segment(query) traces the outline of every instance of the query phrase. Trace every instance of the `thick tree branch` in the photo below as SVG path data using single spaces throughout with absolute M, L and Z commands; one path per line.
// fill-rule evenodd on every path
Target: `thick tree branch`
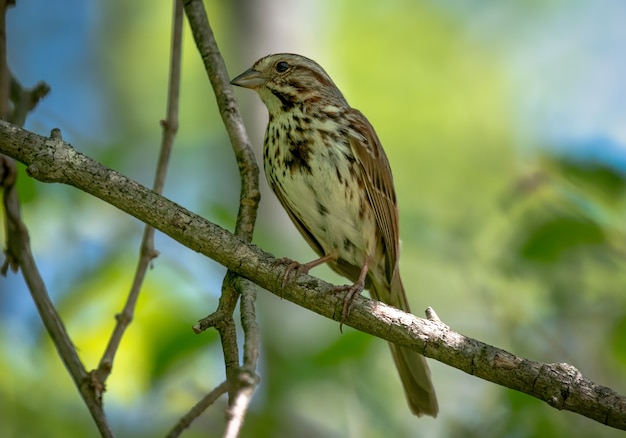
M 76 151 L 68 144 L 56 139 L 46 138 L 0 121 L 0 151 L 26 164 L 29 175 L 45 182 L 59 182 L 74 186 L 107 202 L 160 230 L 182 244 L 215 260 L 229 269 L 277 295 L 326 317 L 340 321 L 344 297 L 330 292 L 332 285 L 305 274 L 281 288 L 285 267 L 276 263 L 273 257 L 225 230 Z M 422 319 L 378 302 L 359 296 L 355 300 L 349 316 L 343 323 L 356 329 L 415 350 L 429 357 L 478 377 L 527 394 L 547 402 L 550 406 L 575 412 L 614 428 L 626 430 L 626 399 L 609 388 L 597 385 L 584 377 L 572 365 L 540 363 L 515 356 L 505 351 L 454 332 L 439 321 Z

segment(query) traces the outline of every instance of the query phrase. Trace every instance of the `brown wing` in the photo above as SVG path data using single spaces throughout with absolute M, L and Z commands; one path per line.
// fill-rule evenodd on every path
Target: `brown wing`
M 398 213 L 393 181 L 390 165 L 380 142 L 372 126 L 363 114 L 359 110 L 352 109 L 346 114 L 355 133 L 350 135 L 350 144 L 359 163 L 364 171 L 366 192 L 373 207 L 378 226 L 380 230 L 385 247 L 387 280 L 391 281 L 399 255 L 399 226 Z

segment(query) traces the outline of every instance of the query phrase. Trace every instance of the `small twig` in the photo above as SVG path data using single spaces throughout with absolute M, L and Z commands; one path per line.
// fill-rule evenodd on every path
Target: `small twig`
M 228 386 L 229 400 L 231 408 L 237 397 L 238 392 L 242 385 L 238 383 L 241 381 L 241 368 L 239 364 L 239 353 L 237 339 L 236 327 L 233 316 L 236 305 L 240 295 L 236 289 L 234 284 L 241 278 L 229 270 L 224 279 L 222 286 L 222 291 L 216 311 L 199 321 L 197 325 L 193 327 L 195 333 L 197 334 L 209 328 L 214 328 L 219 332 L 224 357 L 226 381 L 230 383 Z M 192 410 L 196 409 L 195 405 Z
M 228 391 L 228 381 L 224 381 L 205 396 L 184 415 L 170 431 L 166 436 L 168 438 L 176 438 L 191 424 L 193 420 L 199 416 L 209 407 L 222 395 Z
M 10 75 L 10 99 L 13 104 L 13 108 L 10 117 L 13 123 L 19 126 L 23 126 L 27 116 L 36 106 L 50 91 L 50 86 L 46 83 L 42 81 L 38 82 L 35 86 L 29 89 L 25 89 L 13 75 Z
M 178 120 L 181 70 L 183 11 L 180 1 L 174 0 L 174 11 L 170 65 L 170 74 L 168 87 L 167 110 L 166 119 L 160 122 L 163 130 L 159 157 L 156 169 L 153 190 L 157 193 L 162 193 L 172 148 L 178 128 Z M 99 382 L 103 385 L 111 372 L 114 358 L 122 338 L 133 318 L 136 305 L 147 270 L 152 260 L 159 255 L 154 246 L 154 228 L 146 224 L 140 248 L 140 256 L 131 288 L 122 312 L 116 315 L 117 322 L 95 374 Z
M 197 335 L 210 328 L 215 328 L 219 330 L 219 325 L 223 323 L 224 320 L 230 316 L 231 318 L 236 306 L 239 295 L 238 287 L 234 287 L 234 278 L 230 278 L 227 271 L 222 287 L 222 293 L 216 311 L 209 315 L 199 320 L 200 321 L 192 328 Z M 230 287 L 227 288 L 227 283 L 230 283 Z
M 425 314 L 428 320 L 435 322 L 439 322 L 440 323 L 441 321 L 439 317 L 435 311 L 432 307 L 427 307 L 425 311 Z

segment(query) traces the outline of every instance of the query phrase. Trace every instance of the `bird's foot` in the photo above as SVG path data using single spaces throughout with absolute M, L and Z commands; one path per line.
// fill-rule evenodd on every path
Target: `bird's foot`
M 352 285 L 335 286 L 332 290 L 333 293 L 338 292 L 346 292 L 344 300 L 340 322 L 340 332 L 342 332 L 343 323 L 346 321 L 349 316 L 350 312 L 351 306 L 356 297 L 363 291 L 364 287 L 364 281 L 360 280 Z
M 334 259 L 336 257 L 333 255 L 327 255 L 314 260 L 307 263 L 302 264 L 296 261 L 286 258 L 277 259 L 274 263 L 276 265 L 287 265 L 285 271 L 281 285 L 281 287 L 283 290 L 287 282 L 292 273 L 295 272 L 294 281 L 300 274 L 307 274 L 313 268 Z

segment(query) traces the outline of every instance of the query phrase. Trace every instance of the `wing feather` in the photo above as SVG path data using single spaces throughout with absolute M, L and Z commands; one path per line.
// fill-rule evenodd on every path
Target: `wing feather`
M 293 207 L 287 200 L 280 186 L 274 186 L 273 191 L 281 204 L 300 233 L 315 252 L 321 257 L 325 255 L 324 251 L 321 245 L 301 219 L 294 213 L 295 209 Z
M 386 266 L 387 279 L 390 283 L 396 268 L 399 255 L 399 225 L 397 203 L 391 170 L 388 160 L 380 142 L 372 126 L 363 114 L 359 110 L 351 109 L 348 115 L 353 130 L 350 136 L 350 144 L 355 156 L 363 171 L 367 194 L 375 213 L 376 221 L 381 233 L 382 239 L 385 246 Z

